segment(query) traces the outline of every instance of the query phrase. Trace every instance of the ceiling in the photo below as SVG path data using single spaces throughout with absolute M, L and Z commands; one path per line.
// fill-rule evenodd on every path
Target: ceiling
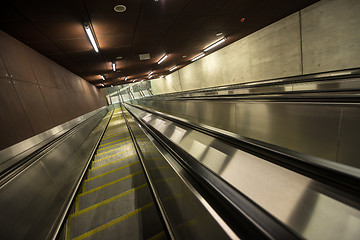
M 0 29 L 19 40 L 98 87 L 122 84 L 134 81 L 148 80 L 149 71 L 154 71 L 153 77 L 170 74 L 169 69 L 177 64 L 180 68 L 190 63 L 192 58 L 200 54 L 202 50 L 223 37 L 227 37 L 227 41 L 206 53 L 208 54 L 256 31 L 301 9 L 318 0 L 303 0 L 299 1 L 287 0 L 156 0 L 63 0 L 59 1 L 39 0 L 2 0 L 0 12 Z M 96 37 L 100 52 L 95 52 L 84 30 L 83 22 L 89 22 Z M 125 5 L 127 9 L 121 13 L 115 12 L 114 7 L 120 4 Z M 150 53 L 150 59 L 141 61 L 138 54 Z M 156 64 L 165 53 L 170 55 L 162 64 Z M 112 61 L 116 61 L 116 72 L 112 71 Z M 105 82 L 100 78 L 101 73 L 105 76 Z M 217 37 L 216 33 L 224 33 Z

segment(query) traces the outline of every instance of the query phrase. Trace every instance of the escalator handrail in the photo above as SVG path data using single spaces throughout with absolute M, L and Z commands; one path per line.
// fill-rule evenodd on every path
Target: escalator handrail
M 101 112 L 98 112 L 81 122 L 77 124 L 68 130 L 67 131 L 58 133 L 52 136 L 50 140 L 45 140 L 44 142 L 40 143 L 32 148 L 35 148 L 32 152 L 31 149 L 26 150 L 22 153 L 14 157 L 20 157 L 20 159 L 2 171 L 0 173 L 0 188 L 9 182 L 16 176 L 29 166 L 35 162 L 43 156 L 49 152 L 54 149 L 66 139 L 84 126 L 99 114 Z M 106 112 L 106 109 L 102 110 Z M 27 153 L 28 150 L 31 152 Z
M 231 145 L 257 156 L 265 160 L 299 173 L 341 190 L 350 194 L 356 197 L 360 189 L 360 170 L 355 168 L 316 157 L 306 155 L 274 145 L 241 136 L 219 129 L 202 124 L 193 123 L 184 119 L 132 104 L 127 103 L 124 105 L 135 107 L 143 111 L 148 112 L 163 118 L 196 130 L 224 141 Z
M 167 150 L 201 187 L 201 189 L 196 189 L 204 194 L 203 197 L 209 202 L 213 203 L 214 207 L 232 229 L 235 233 L 242 234 L 238 231 L 243 231 L 238 227 L 245 222 L 250 229 L 251 228 L 257 238 L 264 239 L 301 239 L 303 238 L 294 232 L 267 212 L 254 202 L 211 171 L 178 146 L 165 137 L 154 128 L 143 121 L 133 114 L 129 108 L 125 105 L 125 106 L 134 119 L 139 123 Z

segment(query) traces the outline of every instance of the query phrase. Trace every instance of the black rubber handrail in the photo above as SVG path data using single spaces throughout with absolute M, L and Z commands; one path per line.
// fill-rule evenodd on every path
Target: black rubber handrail
M 144 99 L 153 99 L 159 97 L 163 98 L 172 97 L 176 97 L 180 96 L 183 97 L 187 95 L 206 94 L 210 94 L 219 90 L 223 91 L 240 89 L 251 88 L 256 88 L 270 86 L 278 86 L 288 84 L 298 83 L 319 82 L 330 81 L 344 79 L 349 79 L 356 78 L 360 77 L 360 68 L 351 69 L 345 70 L 328 72 L 295 76 L 265 80 L 263 80 L 252 82 L 248 82 L 237 84 L 213 87 L 202 89 L 188 90 L 179 92 L 171 93 L 166 93 L 147 97 Z
M 340 190 L 343 192 L 348 194 L 349 200 L 348 205 L 359 200 L 357 196 L 360 190 L 360 171 L 354 168 L 312 156 L 305 155 L 300 153 L 270 144 L 234 134 L 231 135 L 225 131 L 221 131 L 202 124 L 197 124 L 169 115 L 135 105 L 126 103 L 128 105 L 153 114 L 163 118 L 201 132 L 219 139 L 235 147 L 273 163 L 316 180 Z
M 290 229 L 254 202 L 204 166 L 195 159 L 188 153 L 165 137 L 152 126 L 144 122 L 131 112 L 127 106 L 127 109 L 134 119 L 154 137 L 178 162 L 190 175 L 196 182 L 198 186 L 197 189 L 201 194 L 211 205 L 229 226 L 240 238 L 251 239 L 301 239 L 303 238 Z
M 27 150 L 19 155 L 25 154 L 21 159 L 12 165 L 0 172 L 0 187 L 4 185 L 30 165 L 55 148 L 64 140 L 86 124 L 88 122 L 92 120 L 99 113 L 96 113 L 68 130 L 62 133 L 58 133 L 52 136 L 52 139 L 44 144 L 40 143 L 33 147 L 35 150 L 28 154 L 25 153 L 29 150 Z

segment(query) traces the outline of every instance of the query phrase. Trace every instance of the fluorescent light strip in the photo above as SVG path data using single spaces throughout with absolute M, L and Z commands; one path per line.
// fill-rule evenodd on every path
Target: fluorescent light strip
M 95 52 L 99 52 L 99 50 L 94 37 L 91 30 L 89 25 L 88 24 L 84 24 L 84 28 L 92 45 L 95 51 Z
M 205 57 L 205 53 L 203 53 L 197 56 L 190 60 L 193 62 L 203 57 L 204 55 Z
M 104 79 L 105 81 L 105 77 L 102 75 L 100 75 L 103 81 Z
M 168 56 L 168 54 L 165 54 L 158 62 L 158 64 L 161 64 Z
M 176 66 L 172 67 L 169 71 L 173 71 L 178 68 L 177 64 Z
M 104 87 L 104 84 L 101 84 L 102 87 Z
M 116 66 L 115 62 L 112 62 L 112 68 L 115 73 L 116 70 Z
M 155 72 L 151 71 L 148 75 L 150 76 L 151 75 Z
M 226 41 L 224 40 L 228 39 L 225 37 L 223 38 L 207 47 L 207 48 L 204 49 L 204 52 L 206 52 L 222 43 Z
M 127 81 L 127 75 L 125 78 L 125 81 Z

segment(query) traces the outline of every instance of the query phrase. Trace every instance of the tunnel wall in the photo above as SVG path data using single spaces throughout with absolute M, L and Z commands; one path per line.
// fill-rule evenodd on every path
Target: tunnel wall
M 106 105 L 106 100 L 104 95 L 95 87 L 83 79 L 52 61 L 0 30 L 0 131 L 1 135 L 0 142 L 0 150 L 66 122 L 87 113 Z
M 322 0 L 273 24 L 227 46 L 161 79 L 155 79 L 151 81 L 153 93 L 157 94 L 189 90 L 270 79 L 323 72 L 355 68 L 360 67 L 360 30 L 360 20 L 359 16 L 360 8 L 360 0 Z

